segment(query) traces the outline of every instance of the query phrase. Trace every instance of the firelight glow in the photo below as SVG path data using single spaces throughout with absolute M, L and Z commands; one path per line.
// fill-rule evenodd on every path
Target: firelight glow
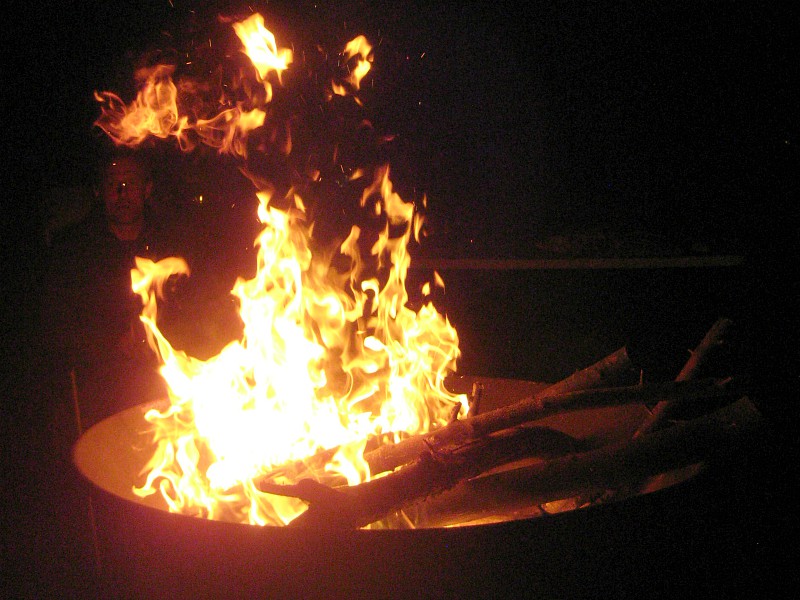
M 372 477 L 363 456 L 366 443 L 425 432 L 445 424 L 456 405 L 468 412 L 467 398 L 447 391 L 443 381 L 454 370 L 459 353 L 457 332 L 429 300 L 416 311 L 409 307 L 406 277 L 411 260 L 407 245 L 419 236 L 422 220 L 413 203 L 404 201 L 394 190 L 387 164 L 374 168 L 360 204 L 386 220 L 378 239 L 362 240 L 362 231 L 354 224 L 335 256 L 312 254 L 313 225 L 307 223 L 304 201 L 294 190 L 277 202 L 269 188 L 258 191 L 258 217 L 263 229 L 257 239 L 257 274 L 251 279 L 238 278 L 231 292 L 238 300 L 244 334 L 204 361 L 175 349 L 157 327 L 157 306 L 165 280 L 176 273 L 188 273 L 188 265 L 177 257 L 155 262 L 139 259 L 132 273 L 133 288 L 143 301 L 142 319 L 152 346 L 162 361 L 160 372 L 169 386 L 169 406 L 147 412 L 156 450 L 141 475 L 144 482 L 133 490 L 140 496 L 161 494 L 171 511 L 208 518 L 261 525 L 285 525 L 305 509 L 300 500 L 261 493 L 256 482 L 265 478 L 277 483 L 296 483 L 287 464 L 304 461 L 326 449 L 330 458 L 320 467 L 310 465 L 304 475 L 329 483 L 354 485 Z M 264 106 L 247 111 L 228 107 L 213 119 L 193 122 L 178 110 L 176 86 L 166 69 L 155 69 L 136 100 L 128 107 L 112 93 L 97 94 L 105 104 L 98 125 L 119 144 L 135 145 L 148 136 L 176 137 L 183 149 L 191 149 L 187 131 L 194 131 L 205 144 L 242 156 L 246 135 L 263 124 L 268 112 Z M 273 70 L 277 76 L 291 64 L 291 52 L 280 50 L 259 14 L 233 25 L 267 90 L 266 103 L 273 98 L 266 75 Z M 360 57 L 347 83 L 355 92 L 369 69 L 370 44 L 361 35 L 345 47 L 345 58 Z M 424 292 L 443 283 L 437 274 L 433 283 L 425 285 Z

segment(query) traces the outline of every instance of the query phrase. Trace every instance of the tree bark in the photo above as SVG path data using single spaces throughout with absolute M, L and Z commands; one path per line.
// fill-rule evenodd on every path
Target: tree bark
M 480 418 L 482 422 L 491 421 L 496 411 L 492 411 L 452 422 L 441 429 L 407 438 L 395 444 L 387 444 L 365 453 L 364 457 L 373 475 L 394 469 L 413 460 L 426 450 L 428 444 L 460 439 L 471 426 L 472 420 Z M 534 399 L 544 399 L 579 391 L 609 386 L 621 380 L 631 371 L 632 367 L 626 348 L 622 347 L 599 361 L 542 390 L 533 396 Z
M 746 397 L 736 402 L 702 417 L 628 441 L 541 462 L 526 469 L 527 484 L 538 502 L 560 499 L 582 494 L 588 489 L 613 489 L 644 477 L 734 452 L 764 433 L 766 425 L 758 410 Z M 364 527 L 415 501 L 451 488 L 459 482 L 501 465 L 528 455 L 537 445 L 538 427 L 520 427 L 469 443 L 447 452 L 428 452 L 412 463 L 393 473 L 357 486 L 333 489 L 310 480 L 291 486 L 267 485 L 264 491 L 298 497 L 310 502 L 308 510 L 293 521 L 290 526 L 334 530 Z
M 373 475 L 396 468 L 413 460 L 429 448 L 442 448 L 450 444 L 460 444 L 489 434 L 560 413 L 583 409 L 639 403 L 644 404 L 661 400 L 676 400 L 687 401 L 703 399 L 728 399 L 741 393 L 732 386 L 713 380 L 662 383 L 578 391 L 559 395 L 537 394 L 505 407 L 453 422 L 444 427 L 426 434 L 405 439 L 396 444 L 383 446 L 364 455 Z

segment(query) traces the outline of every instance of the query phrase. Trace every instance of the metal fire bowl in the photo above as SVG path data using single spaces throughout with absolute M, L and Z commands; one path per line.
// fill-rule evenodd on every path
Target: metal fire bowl
M 700 475 L 660 490 L 612 503 L 550 515 L 468 526 L 406 530 L 357 530 L 331 534 L 291 528 L 259 527 L 206 520 L 168 513 L 160 497 L 138 498 L 130 490 L 152 453 L 143 415 L 151 405 L 142 405 L 120 412 L 90 428 L 74 446 L 74 464 L 88 482 L 97 540 L 100 578 L 104 593 L 117 597 L 325 597 L 485 597 L 524 584 L 526 597 L 556 593 L 570 595 L 589 586 L 618 590 L 637 585 L 645 571 L 653 578 L 649 565 L 675 559 L 676 550 L 698 535 L 695 519 L 703 510 L 686 513 L 685 504 L 699 502 L 701 510 L 709 501 L 693 499 L 691 494 L 704 493 Z M 575 436 L 613 442 L 630 436 L 648 412 L 644 405 L 587 410 L 551 418 L 541 423 Z M 543 387 L 541 383 L 480 378 L 485 387 L 481 409 L 488 410 L 520 399 Z M 464 377 L 451 382 L 453 391 L 468 391 L 476 379 Z M 677 559 L 690 560 L 692 555 L 679 550 Z

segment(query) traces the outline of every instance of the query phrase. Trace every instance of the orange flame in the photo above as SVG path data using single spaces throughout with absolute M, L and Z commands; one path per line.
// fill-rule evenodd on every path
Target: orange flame
M 362 80 L 371 69 L 371 55 L 372 47 L 364 35 L 360 35 L 346 43 L 343 53 L 346 64 L 354 57 L 358 57 L 354 67 L 350 71 L 345 81 L 353 90 L 358 91 Z M 348 93 L 348 89 L 345 85 L 332 81 L 332 89 L 335 95 L 346 96 Z M 356 102 L 361 103 L 356 97 Z
M 356 484 L 372 477 L 362 455 L 367 440 L 420 433 L 445 424 L 455 405 L 467 412 L 467 397 L 449 392 L 443 383 L 459 356 L 457 332 L 429 301 L 417 311 L 410 309 L 405 279 L 412 260 L 407 248 L 412 236 L 418 240 L 422 221 L 413 203 L 404 201 L 393 189 L 388 166 L 382 166 L 362 194 L 361 204 L 385 221 L 382 232 L 365 248 L 361 230 L 354 225 L 338 249 L 339 257 L 311 253 L 312 226 L 306 223 L 304 200 L 292 190 L 278 209 L 268 191 L 258 192 L 258 216 L 264 228 L 257 239 L 257 269 L 253 279 L 238 278 L 230 293 L 237 298 L 244 333 L 206 361 L 174 349 L 157 326 L 157 305 L 165 282 L 173 275 L 190 273 L 184 260 L 173 258 L 155 262 L 137 258 L 131 284 L 144 303 L 141 316 L 151 345 L 162 361 L 160 372 L 168 385 L 169 407 L 149 410 L 145 417 L 152 426 L 156 451 L 142 472 L 143 484 L 133 490 L 142 497 L 160 493 L 172 511 L 253 524 L 286 524 L 305 508 L 299 500 L 262 493 L 254 482 L 265 477 L 278 482 L 293 482 L 281 467 L 328 449 L 333 458 L 310 474 L 321 480 Z M 176 137 L 186 147 L 188 129 L 206 144 L 243 155 L 248 132 L 264 124 L 265 111 L 226 109 L 212 119 L 191 123 L 178 113 L 176 88 L 167 69 L 155 69 L 134 103 L 127 107 L 113 93 L 99 96 L 106 103 L 98 123 L 116 142 L 134 145 L 148 135 Z M 274 71 L 279 78 L 291 61 L 291 52 L 278 50 L 273 35 L 265 29 L 260 14 L 234 26 L 271 97 L 267 76 Z M 356 90 L 369 67 L 370 44 L 360 35 L 345 50 L 346 57 L 361 57 L 348 82 Z M 444 285 L 437 274 L 435 284 Z
M 139 145 L 150 135 L 162 138 L 173 136 L 182 141 L 188 120 L 186 116 L 179 116 L 177 105 L 177 89 L 172 79 L 173 67 L 166 65 L 159 65 L 148 74 L 144 87 L 139 92 L 135 101 L 128 106 L 113 92 L 103 92 L 94 94 L 97 100 L 104 103 L 101 117 L 95 122 L 114 140 L 120 144 L 131 146 Z
M 191 82 L 184 80 L 178 88 L 173 80 L 174 66 L 161 64 L 149 69 L 143 69 L 136 75 L 144 82 L 134 101 L 127 105 L 120 97 L 112 92 L 96 92 L 95 97 L 102 105 L 102 114 L 95 124 L 105 131 L 117 144 L 137 147 L 149 136 L 161 138 L 175 137 L 183 151 L 194 149 L 196 141 L 188 135 L 192 132 L 203 143 L 225 153 L 247 157 L 245 141 L 250 132 L 264 125 L 267 113 L 258 107 L 247 111 L 238 102 L 235 107 L 226 108 L 210 119 L 196 118 L 181 113 L 179 102 L 181 93 L 190 98 L 198 94 Z M 255 14 L 247 20 L 234 25 L 267 93 L 266 103 L 272 100 L 272 88 L 266 77 L 272 71 L 279 77 L 292 61 L 291 50 L 277 49 L 273 34 L 265 29 L 261 15 Z M 291 148 L 287 141 L 286 152 Z
M 367 480 L 370 475 L 360 455 L 365 439 L 381 433 L 419 433 L 444 423 L 456 402 L 467 408 L 465 397 L 453 395 L 444 386 L 444 378 L 454 369 L 458 351 L 457 333 L 429 302 L 416 313 L 407 306 L 405 279 L 410 260 L 406 247 L 417 219 L 412 206 L 392 192 L 386 169 L 378 179 L 379 204 L 394 224 L 406 227 L 400 237 L 390 238 L 388 225 L 370 251 L 388 266 L 384 277 L 360 278 L 363 266 L 358 248 L 359 230 L 354 227 L 340 251 L 350 258 L 350 269 L 342 275 L 329 262 L 313 257 L 308 246 L 309 233 L 297 213 L 282 211 L 270 205 L 270 196 L 260 192 L 259 216 L 265 227 L 259 237 L 258 270 L 253 280 L 238 279 L 232 291 L 239 300 L 244 332 L 242 339 L 229 344 L 216 356 L 204 362 L 173 349 L 156 328 L 154 306 L 158 289 L 168 275 L 181 271 L 181 263 L 139 261 L 132 280 L 146 304 L 142 317 L 164 362 L 161 372 L 169 386 L 171 405 L 165 412 L 151 410 L 146 417 L 154 426 L 159 449 L 147 467 L 147 481 L 136 492 L 145 495 L 160 490 L 173 510 L 261 524 L 285 524 L 303 509 L 297 502 L 259 493 L 252 480 L 289 462 L 306 458 L 322 449 L 344 447 L 324 469 L 345 478 L 350 484 Z M 348 457 L 346 447 L 357 445 Z
M 293 59 L 293 55 L 290 49 L 278 49 L 274 35 L 265 28 L 263 17 L 257 13 L 247 19 L 233 25 L 234 30 L 244 45 L 246 53 L 255 67 L 267 93 L 267 103 L 272 100 L 272 87 L 267 79 L 269 72 L 275 72 L 280 82 L 282 72 L 286 70 Z

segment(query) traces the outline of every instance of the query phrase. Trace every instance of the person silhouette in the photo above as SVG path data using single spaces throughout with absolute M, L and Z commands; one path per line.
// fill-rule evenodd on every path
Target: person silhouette
M 101 161 L 95 188 L 96 203 L 86 218 L 79 223 L 55 233 L 51 242 L 41 315 L 41 332 L 58 385 L 68 385 L 81 412 L 82 427 L 86 427 L 126 407 L 165 395 L 164 385 L 156 371 L 156 357 L 147 345 L 143 327 L 138 317 L 142 304 L 131 288 L 131 272 L 137 256 L 155 260 L 175 254 L 168 224 L 153 217 L 152 206 L 154 188 L 153 170 L 145 152 L 117 148 Z

